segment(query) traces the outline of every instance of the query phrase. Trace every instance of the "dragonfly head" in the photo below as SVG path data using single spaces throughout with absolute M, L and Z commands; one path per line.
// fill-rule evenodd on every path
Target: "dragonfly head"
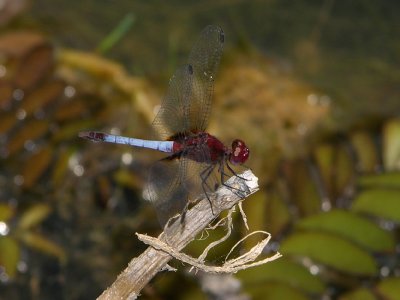
M 248 148 L 242 140 L 237 139 L 232 142 L 232 147 L 231 152 L 229 157 L 229 161 L 233 164 L 242 164 L 247 160 L 249 156 L 249 152 L 250 152 Z

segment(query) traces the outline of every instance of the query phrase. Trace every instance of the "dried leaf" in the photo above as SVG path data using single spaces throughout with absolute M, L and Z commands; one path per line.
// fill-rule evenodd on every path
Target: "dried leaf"
M 48 121 L 42 120 L 32 120 L 28 122 L 22 127 L 19 130 L 10 140 L 8 144 L 8 150 L 11 155 L 21 150 L 24 146 L 26 141 L 31 140 L 33 141 L 46 133 L 48 129 Z
M 42 236 L 42 235 L 27 231 L 20 236 L 22 242 L 28 246 L 40 251 L 46 254 L 57 257 L 60 261 L 61 263 L 65 263 L 66 261 L 66 254 L 64 250 L 59 246 L 53 242 Z
M 22 89 L 27 89 L 33 86 L 44 77 L 45 77 L 50 70 L 53 64 L 53 49 L 51 45 L 46 43 L 43 43 L 33 48 L 24 58 L 19 68 L 15 77 L 15 82 L 16 86 Z
M 23 187 L 26 188 L 30 188 L 37 183 L 37 181 L 50 164 L 52 157 L 52 152 L 53 154 L 52 148 L 48 147 L 44 147 L 38 152 L 31 156 L 25 164 L 21 174 L 24 178 Z
M 9 114 L 3 115 L 0 118 L 0 133 L 3 134 L 7 134 L 10 129 L 15 126 L 18 120 L 16 119 L 15 114 L 16 113 L 7 113 Z
M 1 80 L 0 83 L 0 109 L 5 109 L 9 107 L 10 107 L 12 100 L 12 96 L 14 88 L 13 87 L 11 83 L 3 80 Z
M 84 102 L 82 98 L 78 98 L 64 103 L 59 107 L 58 108 L 54 115 L 55 120 L 60 121 L 60 122 L 81 117 L 88 113 L 88 108 L 86 102 Z
M 20 107 L 22 109 L 29 115 L 33 113 L 39 109 L 43 109 L 51 102 L 57 100 L 60 95 L 62 95 L 65 85 L 62 81 L 58 80 L 54 80 L 47 83 L 37 88 L 25 97 Z

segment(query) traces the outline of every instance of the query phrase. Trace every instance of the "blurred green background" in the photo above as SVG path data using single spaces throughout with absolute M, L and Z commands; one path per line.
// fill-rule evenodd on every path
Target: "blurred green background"
M 251 230 L 267 230 L 274 237 L 265 251 L 267 256 L 279 249 L 284 256 L 276 262 L 235 274 L 233 278 L 211 277 L 221 288 L 226 299 L 363 299 L 398 299 L 400 282 L 399 239 L 400 205 L 400 38 L 399 3 L 395 1 L 197 1 L 49 1 L 5 0 L 0 7 L 0 299 L 92 299 L 113 282 L 132 257 L 139 255 L 146 247 L 135 238 L 134 232 L 156 235 L 161 231 L 153 208 L 143 200 L 142 191 L 149 167 L 163 155 L 143 150 L 134 150 L 123 146 L 95 144 L 76 138 L 80 130 L 93 129 L 152 139 L 151 121 L 175 69 L 184 62 L 201 29 L 210 24 L 220 25 L 225 31 L 225 48 L 216 82 L 209 131 L 227 143 L 234 138 L 243 138 L 252 152 L 248 164 L 258 177 L 261 189 L 244 203 Z M 178 263 L 179 272 L 159 274 L 142 292 L 142 299 L 217 299 L 207 275 L 187 272 L 188 268 Z M 226 246 L 216 250 L 208 260 L 219 264 L 230 247 L 247 232 L 237 218 L 233 235 Z M 208 240 L 191 243 L 186 251 L 192 255 L 200 254 L 204 245 L 224 233 L 218 229 Z M 242 250 L 250 248 L 258 240 L 252 239 L 244 244 Z

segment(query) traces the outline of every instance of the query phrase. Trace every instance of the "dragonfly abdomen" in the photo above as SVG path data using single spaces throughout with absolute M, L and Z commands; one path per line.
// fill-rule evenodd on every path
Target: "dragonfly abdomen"
M 89 131 L 87 132 L 80 132 L 79 136 L 86 139 L 97 142 L 106 142 L 119 144 L 123 144 L 132 146 L 137 147 L 147 148 L 169 153 L 173 152 L 173 147 L 174 141 L 160 141 L 146 140 L 115 135 L 108 134 L 100 132 Z

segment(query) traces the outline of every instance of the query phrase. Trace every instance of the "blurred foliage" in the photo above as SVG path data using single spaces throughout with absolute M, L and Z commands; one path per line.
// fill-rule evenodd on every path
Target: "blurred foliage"
M 73 268 L 73 273 L 91 274 L 95 284 L 86 294 L 98 295 L 103 288 L 104 282 L 113 278 L 112 265 L 93 275 L 96 266 L 106 265 L 111 256 L 117 267 L 124 265 L 128 259 L 124 254 L 124 245 L 119 241 L 116 249 L 111 239 L 127 241 L 125 248 L 130 254 L 139 252 L 142 247 L 133 244 L 130 233 L 147 219 L 146 214 L 131 221 L 128 217 L 139 204 L 135 199 L 143 181 L 142 175 L 149 159 L 134 158 L 130 168 L 121 168 L 121 153 L 86 152 L 85 156 L 78 152 L 77 132 L 83 128 L 100 127 L 103 123 L 119 124 L 111 120 L 118 115 L 110 109 L 108 98 L 118 103 L 121 99 L 137 98 L 135 92 L 141 97 L 144 109 L 149 109 L 148 99 L 155 98 L 144 80 L 127 77 L 119 66 L 92 55 L 81 56 L 86 63 L 80 69 L 74 66 L 71 51 L 56 52 L 53 46 L 40 34 L 27 31 L 11 31 L 0 35 L 1 66 L 3 74 L 0 79 L 0 164 L 1 168 L 0 181 L 0 221 L 0 263 L 4 267 L 1 272 L 4 294 L 12 298 L 19 291 L 12 288 L 19 285 L 28 286 L 34 281 L 37 288 L 26 289 L 16 298 L 32 295 L 53 298 L 64 293 L 64 289 L 70 289 L 63 283 L 62 274 Z M 77 279 L 68 281 L 68 285 L 74 285 L 74 292 L 79 296 L 86 287 Z M 133 124 L 138 133 L 141 127 L 135 125 L 147 122 L 149 111 L 141 113 Z M 99 165 L 96 161 L 109 161 L 107 165 Z M 150 232 L 156 228 L 155 223 L 148 226 Z M 128 197 L 126 201 L 116 200 L 124 195 Z M 120 107 L 128 114 L 126 103 Z M 80 179 L 84 172 L 88 181 Z M 118 226 L 113 226 L 116 220 L 122 221 Z M 103 218 L 97 218 L 100 212 L 104 212 Z M 106 256 L 98 256 L 93 253 L 109 254 Z M 49 283 L 50 273 L 55 280 Z M 94 261 L 87 257 L 98 257 Z M 89 67 L 95 65 L 94 70 Z
M 21 247 L 25 246 L 45 254 L 53 256 L 57 258 L 62 265 L 66 262 L 66 254 L 62 248 L 46 237 L 43 233 L 38 232 L 34 229 L 46 219 L 51 212 L 51 208 L 47 205 L 43 204 L 36 204 L 24 211 L 17 220 L 12 220 L 15 218 L 15 210 L 12 210 L 9 206 L 1 205 L 0 209 L 3 216 L 2 222 L 16 223 L 11 229 L 3 227 L 3 234 L 5 230 L 10 231 L 0 237 L 0 263 L 5 269 L 5 273 L 13 280 L 17 274 L 18 267 L 21 262 Z M 9 212 L 14 212 L 13 215 Z M 1 223 L 4 225 L 7 223 Z
M 264 271 L 247 270 L 238 275 L 243 281 L 245 290 L 257 297 L 258 293 L 253 291 L 253 285 L 277 282 L 296 289 L 296 297 L 324 295 L 335 298 L 340 295 L 340 299 L 375 299 L 383 294 L 376 288 L 387 281 L 396 280 L 399 275 L 398 235 L 400 187 L 398 161 L 394 158 L 388 172 L 384 169 L 383 162 L 387 161 L 385 155 L 396 151 L 385 147 L 397 147 L 398 135 L 386 136 L 392 133 L 392 124 L 397 124 L 398 119 L 392 119 L 382 124 L 380 132 L 375 130 L 365 131 L 357 130 L 349 132 L 347 136 L 340 135 L 329 142 L 325 139 L 316 145 L 311 153 L 303 158 L 282 162 L 281 167 L 284 171 L 278 170 L 270 185 L 274 187 L 266 190 L 266 198 L 270 198 L 274 202 L 280 202 L 278 213 L 286 209 L 286 214 L 294 217 L 285 222 L 274 216 L 275 211 L 265 209 L 256 215 L 264 215 L 266 222 L 264 226 L 266 230 L 271 229 L 274 237 L 280 244 L 280 250 L 284 256 L 280 262 L 288 261 L 321 279 L 325 286 L 323 290 L 317 291 L 309 289 L 310 284 L 298 285 L 303 275 L 294 273 L 284 278 L 266 277 L 269 272 L 273 272 L 275 263 L 261 267 Z M 309 199 L 318 195 L 319 210 L 315 212 L 315 202 L 311 201 L 298 202 L 299 197 Z M 397 292 L 394 286 L 386 291 L 388 299 L 396 299 Z M 383 149 L 378 147 L 380 139 L 389 141 Z M 374 165 L 365 162 L 365 156 L 373 159 Z M 302 176 L 288 176 L 301 169 Z M 281 270 L 284 274 L 288 274 L 290 268 L 286 267 Z M 310 182 L 314 189 L 304 189 Z M 272 296 L 263 299 L 276 299 Z M 249 213 L 248 218 L 253 218 Z

